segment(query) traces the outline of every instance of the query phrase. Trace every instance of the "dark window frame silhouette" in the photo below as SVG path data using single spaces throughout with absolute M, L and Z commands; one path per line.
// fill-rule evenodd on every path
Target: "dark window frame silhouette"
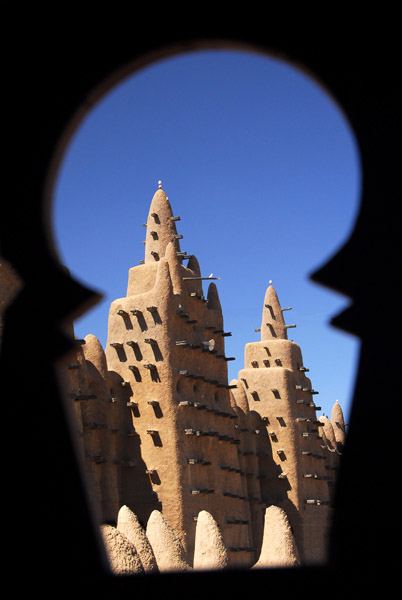
M 69 425 L 52 365 L 72 347 L 73 342 L 63 328 L 65 318 L 75 318 L 96 304 L 101 294 L 74 280 L 58 262 L 51 230 L 51 198 L 58 165 L 72 135 L 84 115 L 95 105 L 97 100 L 123 78 L 158 59 L 188 50 L 218 47 L 256 49 L 304 68 L 324 86 L 343 109 L 359 143 L 363 179 L 360 211 L 352 233 L 340 249 L 310 276 L 312 280 L 351 299 L 349 307 L 331 319 L 333 326 L 361 338 L 361 348 L 345 454 L 341 466 L 328 564 L 321 568 L 240 573 L 202 574 L 204 583 L 217 580 L 235 588 L 241 582 L 278 582 L 298 586 L 302 580 L 327 583 L 329 574 L 343 572 L 359 578 L 388 567 L 389 553 L 378 554 L 374 545 L 384 548 L 387 525 L 361 502 L 373 473 L 381 472 L 384 481 L 389 481 L 398 463 L 397 435 L 388 429 L 376 436 L 376 452 L 361 458 L 361 449 L 366 443 L 373 416 L 378 409 L 377 396 L 370 398 L 372 385 L 382 390 L 389 404 L 399 373 L 400 349 L 394 350 L 392 331 L 380 332 L 392 350 L 384 359 L 378 354 L 379 334 L 372 327 L 373 306 L 386 310 L 391 290 L 393 303 L 399 305 L 398 273 L 400 241 L 390 207 L 399 187 L 396 132 L 401 102 L 395 83 L 393 52 L 365 38 L 360 27 L 360 44 L 354 48 L 355 35 L 342 34 L 342 45 L 329 35 L 319 38 L 320 52 L 303 29 L 294 37 L 256 28 L 249 34 L 227 32 L 217 35 L 211 26 L 195 29 L 194 39 L 185 38 L 179 27 L 164 25 L 160 38 L 149 30 L 146 42 L 136 40 L 87 51 L 77 34 L 73 46 L 62 39 L 48 41 L 58 51 L 44 53 L 33 43 L 26 58 L 33 71 L 21 74 L 17 67 L 11 75 L 12 101 L 9 114 L 19 116 L 12 123 L 19 150 L 13 156 L 18 177 L 14 175 L 8 215 L 1 224 L 1 255 L 22 280 L 21 288 L 4 311 L 0 361 L 4 396 L 7 400 L 8 422 L 16 425 L 21 419 L 21 392 L 18 385 L 20 369 L 17 359 L 24 333 L 36 344 L 35 360 L 24 365 L 24 375 L 32 381 L 29 442 L 35 458 L 35 486 L 27 473 L 15 475 L 15 464 L 26 465 L 27 449 L 12 442 L 13 458 L 4 473 L 13 489 L 25 492 L 13 494 L 14 509 L 22 509 L 26 499 L 32 519 L 46 528 L 60 526 L 65 534 L 55 555 L 47 555 L 47 569 L 64 572 L 63 559 L 75 573 L 115 589 L 116 581 L 106 575 L 106 564 L 70 434 Z M 138 592 L 144 584 L 136 578 L 127 581 L 124 577 L 118 584 Z M 384 287 L 385 298 L 374 297 L 373 273 Z M 28 569 L 34 573 L 40 572 L 40 563 L 33 555 Z M 386 574 L 388 583 L 394 574 L 391 561 Z M 360 486 L 353 485 L 356 469 L 360 474 Z M 55 507 L 42 499 L 55 499 Z M 164 586 L 174 585 L 168 576 Z M 190 574 L 197 586 L 197 574 Z

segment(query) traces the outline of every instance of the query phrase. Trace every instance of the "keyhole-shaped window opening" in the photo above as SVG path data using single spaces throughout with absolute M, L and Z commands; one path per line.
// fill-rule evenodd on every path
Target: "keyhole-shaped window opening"
M 347 306 L 349 300 L 310 282 L 309 275 L 329 259 L 349 237 L 358 209 L 361 176 L 357 144 L 344 114 L 334 100 L 310 75 L 276 58 L 254 52 L 223 49 L 184 53 L 156 62 L 129 77 L 105 95 L 82 122 L 65 153 L 54 192 L 54 230 L 61 262 L 67 266 L 73 277 L 104 293 L 104 299 L 74 324 L 76 338 L 84 339 L 91 332 L 106 350 L 108 342 L 108 320 L 111 301 L 126 297 L 128 270 L 144 261 L 145 227 L 151 200 L 160 180 L 175 214 L 181 252 L 196 256 L 203 276 L 215 278 L 211 313 L 222 307 L 224 330 L 234 334 L 224 338 L 224 356 L 238 359 L 227 361 L 228 381 L 236 380 L 243 366 L 245 344 L 259 340 L 265 290 L 271 280 L 283 307 L 292 307 L 291 321 L 284 312 L 286 322 L 296 324 L 287 336 L 300 346 L 313 390 L 319 390 L 318 411 L 330 416 L 334 403 L 339 399 L 346 421 L 349 413 L 360 341 L 330 327 L 329 320 Z M 180 393 L 187 380 L 184 375 L 178 379 L 176 393 Z M 186 370 L 185 353 L 193 351 L 183 345 L 181 370 Z M 208 297 L 208 281 L 202 281 L 204 298 Z M 149 326 L 163 329 L 164 323 L 149 322 Z M 260 367 L 275 366 L 274 362 L 263 361 Z M 129 333 L 144 337 L 140 328 Z M 148 515 L 138 515 L 144 522 Z

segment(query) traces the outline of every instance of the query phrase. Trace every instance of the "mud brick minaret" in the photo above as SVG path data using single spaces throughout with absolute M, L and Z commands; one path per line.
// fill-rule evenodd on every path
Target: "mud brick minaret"
M 327 533 L 329 504 L 328 471 L 325 467 L 326 460 L 318 427 L 323 425 L 317 420 L 314 396 L 317 392 L 312 389 L 311 381 L 306 375 L 307 369 L 304 365 L 301 351 L 298 345 L 288 339 L 287 330 L 295 325 L 286 325 L 283 314 L 286 309 L 281 308 L 275 289 L 270 284 L 265 295 L 261 327 L 261 341 L 247 344 L 245 348 L 245 367 L 238 374 L 238 395 L 241 387 L 246 395 L 250 412 L 259 413 L 271 443 L 271 453 L 268 459 L 261 456 L 259 468 L 262 499 L 266 506 L 275 505 L 285 510 L 293 529 L 297 545 L 304 564 L 318 562 L 325 553 L 324 547 Z
M 145 257 L 141 264 L 130 269 L 126 298 L 115 299 L 110 308 L 107 346 L 105 350 L 109 372 L 113 372 L 118 389 L 111 394 L 118 397 L 124 388 L 126 408 L 131 414 L 132 426 L 138 441 L 142 460 L 160 511 L 179 535 L 191 561 L 193 552 L 196 518 L 201 509 L 210 512 L 221 528 L 225 542 L 232 556 L 231 562 L 252 563 L 253 558 L 249 524 L 249 504 L 240 470 L 238 449 L 241 432 L 236 426 L 237 414 L 232 408 L 227 375 L 227 361 L 231 359 L 225 355 L 225 337 L 231 333 L 224 331 L 222 312 L 216 285 L 210 280 L 206 297 L 203 292 L 202 277 L 197 258 L 181 251 L 176 225 L 179 218 L 174 216 L 168 199 L 160 184 L 152 200 L 146 224 Z M 121 502 L 134 507 L 137 514 L 145 523 L 156 504 L 149 502 L 149 494 L 143 496 L 135 481 Z

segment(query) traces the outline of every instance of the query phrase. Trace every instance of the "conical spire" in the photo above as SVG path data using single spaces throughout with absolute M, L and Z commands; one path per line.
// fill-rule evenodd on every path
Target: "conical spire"
M 207 305 L 209 309 L 213 309 L 221 311 L 221 304 L 220 302 L 218 290 L 216 284 L 213 282 L 211 282 L 208 287 L 207 297 L 208 301 L 208 305 Z
M 85 335 L 85 344 L 83 348 L 84 355 L 86 360 L 91 362 L 96 368 L 105 379 L 107 376 L 107 363 L 105 353 L 100 342 L 98 338 L 92 334 Z
M 283 310 L 280 305 L 278 297 L 274 287 L 270 284 L 266 291 L 263 310 L 261 328 L 261 340 L 274 339 L 287 339 L 287 328 L 283 316 Z
M 166 195 L 161 186 L 161 182 L 159 182 L 159 188 L 155 193 L 152 199 L 147 221 L 147 230 L 145 244 L 145 263 L 154 262 L 165 256 L 167 245 L 171 242 L 173 243 L 176 251 L 180 251 L 179 239 L 176 227 L 176 217 L 174 217 L 170 203 Z
M 189 259 L 187 264 L 187 268 L 193 271 L 195 277 L 201 277 L 201 271 L 198 260 L 195 255 L 191 255 Z
M 277 506 L 272 505 L 265 509 L 264 528 L 264 533 L 260 556 L 253 568 L 282 567 L 292 567 L 300 565 L 300 559 L 294 536 L 292 530 L 287 514 L 283 509 Z
M 330 420 L 326 415 L 322 415 L 318 420 L 321 424 L 322 429 L 321 434 L 326 443 L 328 448 L 332 450 L 336 450 L 336 440 L 334 431 L 333 426 Z
M 228 553 L 224 543 L 222 534 L 218 524 L 210 513 L 205 510 L 201 510 L 198 515 L 196 527 L 194 557 L 193 566 L 194 570 L 212 570 L 225 568 L 229 563 Z
M 158 572 L 155 555 L 154 554 L 150 543 L 143 528 L 140 523 L 136 514 L 131 511 L 126 505 L 123 505 L 118 512 L 117 523 L 116 529 L 126 537 L 128 541 L 132 543 L 137 552 L 145 572 Z
M 234 406 L 239 408 L 245 415 L 249 415 L 249 405 L 247 397 L 246 390 L 243 383 L 239 383 L 238 379 L 233 379 L 230 383 L 230 385 L 237 385 L 237 388 L 231 389 L 231 397 L 234 402 Z
M 346 430 L 343 413 L 342 409 L 338 400 L 334 403 L 331 414 L 331 420 L 334 431 L 335 436 L 337 443 L 343 445 L 345 441 L 346 434 L 345 433 Z
M 160 572 L 173 571 L 186 571 L 191 569 L 190 565 L 186 562 L 185 552 L 179 537 L 160 511 L 154 510 L 151 514 L 148 520 L 146 530 L 146 535 L 150 543 Z

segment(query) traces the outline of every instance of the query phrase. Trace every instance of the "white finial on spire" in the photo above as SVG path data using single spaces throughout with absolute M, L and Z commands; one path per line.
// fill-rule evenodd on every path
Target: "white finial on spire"
M 269 280 L 269 284 L 272 284 L 272 280 Z
M 161 182 L 159 179 L 158 184 L 159 189 L 163 188 L 162 187 L 162 180 Z

